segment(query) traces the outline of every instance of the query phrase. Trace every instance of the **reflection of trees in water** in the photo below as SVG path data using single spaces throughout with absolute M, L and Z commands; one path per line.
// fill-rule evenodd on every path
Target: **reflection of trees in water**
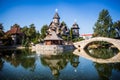
M 35 59 L 33 58 L 24 58 L 21 60 L 21 64 L 25 69 L 29 69 L 30 71 L 34 71 L 35 67 L 35 63 L 34 65 L 35 61 Z
M 2 58 L 7 62 L 8 62 L 15 67 L 18 67 L 20 65 L 26 69 L 31 69 L 29 70 L 33 71 L 35 67 L 34 62 L 35 64 L 35 59 L 31 57 L 29 58 L 25 57 L 28 55 L 30 55 L 31 51 L 30 53 L 30 50 L 11 50 L 7 51 L 2 51 L 3 55 L 2 53 Z
M 117 63 L 105 64 L 94 63 L 94 65 L 98 73 L 100 78 L 102 79 L 100 80 L 109 80 L 111 78 L 112 74 L 112 70 L 120 71 L 120 63 Z
M 78 67 L 79 63 L 79 56 L 73 55 L 72 56 L 70 59 L 70 62 L 73 67 L 76 68 Z
M 71 53 L 64 53 L 61 55 L 57 55 L 45 56 L 41 57 L 41 63 L 45 66 L 49 66 L 50 70 L 51 68 L 52 74 L 56 77 L 58 77 L 60 74 L 60 70 L 64 69 L 69 61 L 73 67 L 77 67 L 79 63 L 79 57 Z
M 0 56 L 0 72 L 2 70 L 4 62 L 1 58 Z
M 96 58 L 100 58 L 105 59 L 110 58 L 116 55 L 119 51 L 119 50 L 115 48 L 110 48 L 112 49 L 108 48 L 102 47 L 104 48 L 96 48 L 88 50 L 89 49 L 85 49 L 86 53 L 87 53 L 91 56 Z

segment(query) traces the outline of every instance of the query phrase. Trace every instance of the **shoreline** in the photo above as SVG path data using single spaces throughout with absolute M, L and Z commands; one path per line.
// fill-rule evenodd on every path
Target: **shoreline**
M 0 46 L 0 50 L 13 50 L 22 49 L 29 48 L 27 49 L 32 49 L 32 47 L 26 47 L 19 45 L 15 45 L 13 46 Z

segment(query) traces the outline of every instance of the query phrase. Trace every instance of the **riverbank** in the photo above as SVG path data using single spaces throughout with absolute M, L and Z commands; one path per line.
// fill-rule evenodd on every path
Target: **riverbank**
M 11 46 L 0 46 L 0 50 L 10 50 L 19 49 L 23 49 L 27 48 L 32 49 L 32 47 L 26 47 L 19 45 L 13 45 Z

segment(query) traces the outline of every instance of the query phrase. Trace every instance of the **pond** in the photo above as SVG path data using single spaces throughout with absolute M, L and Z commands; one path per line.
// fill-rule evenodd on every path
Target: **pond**
M 45 55 L 41 54 L 41 55 L 35 52 L 31 52 L 31 50 L 27 49 L 23 50 L 12 50 L 0 51 L 0 80 L 110 80 L 119 80 L 120 78 L 120 63 L 98 64 L 100 63 L 93 62 L 84 58 L 73 54 L 73 51 L 68 51 L 61 53 L 63 54 L 55 55 Z

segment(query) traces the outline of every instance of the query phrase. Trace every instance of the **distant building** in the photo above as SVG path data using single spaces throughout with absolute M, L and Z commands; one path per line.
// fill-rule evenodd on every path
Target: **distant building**
M 14 46 L 16 44 L 21 44 L 22 43 L 22 39 L 24 35 L 23 34 L 21 31 L 21 27 L 20 29 L 19 25 L 16 24 L 12 26 L 11 29 L 6 32 L 7 35 L 10 35 L 13 41 Z
M 92 38 L 92 34 L 83 34 L 80 36 L 84 38 L 82 39 L 88 39 Z
M 73 37 L 75 38 L 79 37 L 79 29 L 80 29 L 77 23 L 75 22 L 72 26 L 71 30 L 72 28 Z

